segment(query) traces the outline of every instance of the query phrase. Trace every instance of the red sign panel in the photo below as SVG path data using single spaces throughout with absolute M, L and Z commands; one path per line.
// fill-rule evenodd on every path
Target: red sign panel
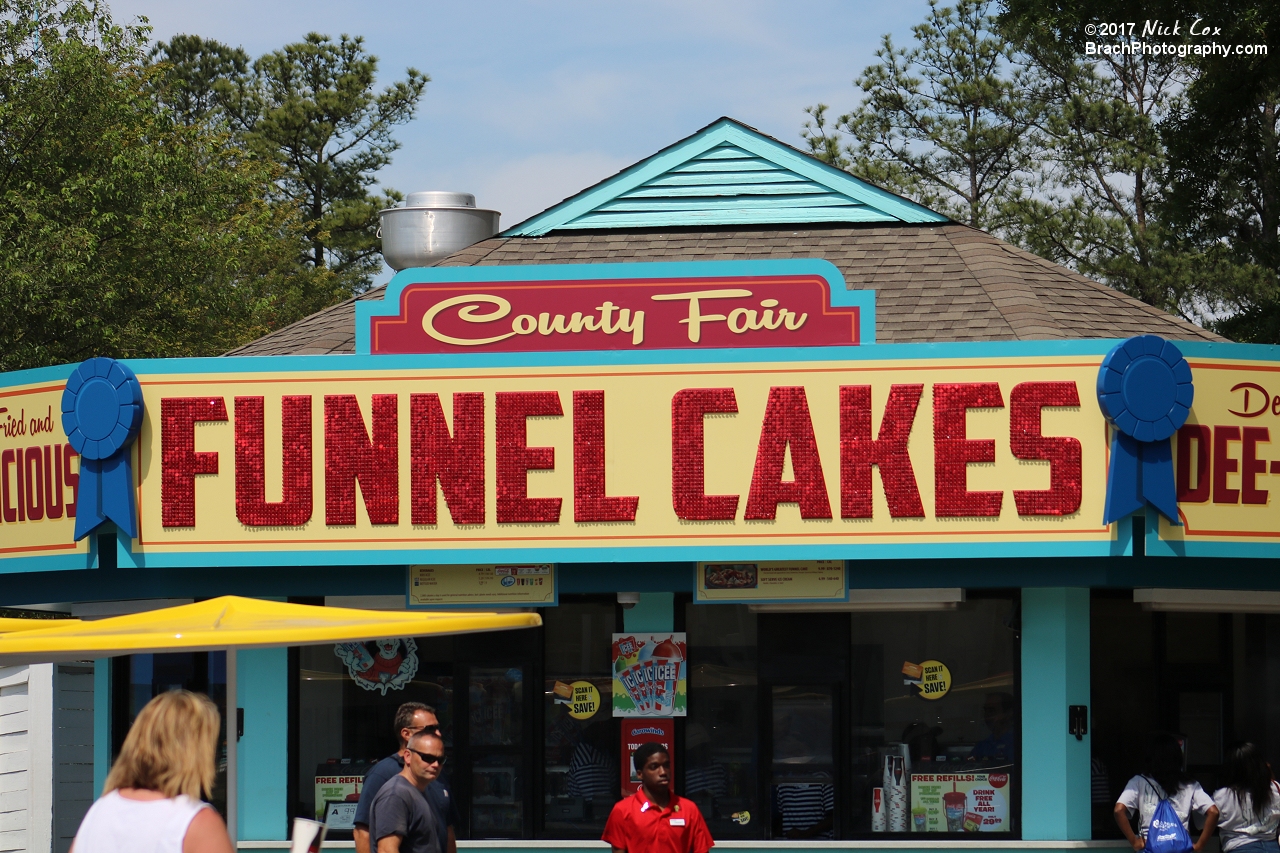
M 621 756 L 622 769 L 621 790 L 624 797 L 636 793 L 641 785 L 641 779 L 634 765 L 634 753 L 643 744 L 653 742 L 660 743 L 667 751 L 672 763 L 668 771 L 670 779 L 675 779 L 674 737 L 674 721 L 669 718 L 623 718 L 622 723 Z
M 513 281 L 408 284 L 401 290 L 399 316 L 370 316 L 370 352 L 377 354 L 634 350 L 748 347 L 845 346 L 860 344 L 860 310 L 858 306 L 832 306 L 829 282 L 819 274 L 682 278 Z

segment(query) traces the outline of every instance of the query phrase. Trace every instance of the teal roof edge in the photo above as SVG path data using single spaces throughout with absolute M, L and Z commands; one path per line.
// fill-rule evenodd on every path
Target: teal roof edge
M 720 145 L 733 144 L 798 176 L 821 185 L 875 211 L 880 216 L 868 217 L 865 213 L 849 221 L 915 224 L 938 224 L 950 221 L 944 215 L 872 185 L 730 118 L 723 117 L 704 128 L 605 180 L 502 232 L 501 237 L 524 237 L 541 236 L 556 230 L 575 230 L 586 226 L 572 224 L 632 190 L 665 174 Z M 777 219 L 762 215 L 747 224 L 739 217 L 725 217 L 722 222 L 713 214 L 700 217 L 698 225 L 776 224 L 793 226 L 799 223 L 785 215 L 787 208 L 779 206 Z M 655 227 L 689 225 L 689 221 L 680 217 L 652 214 L 646 224 Z

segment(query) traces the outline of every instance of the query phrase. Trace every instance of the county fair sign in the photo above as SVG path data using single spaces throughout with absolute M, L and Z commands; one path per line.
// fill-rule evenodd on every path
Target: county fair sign
M 547 316 L 548 335 L 536 331 L 493 343 L 533 341 L 528 352 L 104 361 L 0 376 L 0 560 L 8 569 L 84 565 L 90 557 L 83 533 L 105 519 L 127 530 L 121 514 L 135 512 L 136 528 L 122 557 L 138 565 L 865 558 L 1123 554 L 1129 546 L 1126 519 L 1104 524 L 1114 442 L 1118 440 L 1098 403 L 1100 366 L 1120 370 L 1115 341 L 876 346 L 865 318 L 872 312 L 864 293 L 862 301 L 816 302 L 847 291 L 834 268 L 819 262 L 518 269 L 520 295 L 505 289 L 497 267 L 484 280 L 427 282 L 422 271 L 399 274 L 384 303 L 360 310 L 362 345 L 370 345 L 378 320 L 393 317 L 402 328 L 445 328 L 425 321 L 442 301 L 499 296 L 511 306 L 499 320 L 472 322 L 455 301 L 448 309 L 461 324 L 446 336 L 462 340 L 497 338 L 483 329 L 508 318 Z M 1196 396 L 1172 442 L 1164 443 L 1180 526 L 1164 522 L 1148 552 L 1275 555 L 1280 519 L 1268 496 L 1280 457 L 1269 444 L 1280 358 L 1272 348 L 1181 343 Z M 608 340 L 604 317 L 635 327 L 644 310 L 644 339 L 600 350 L 548 350 L 563 316 L 568 335 L 598 335 Z M 784 318 L 776 329 L 728 330 L 757 345 L 719 346 L 705 328 L 728 328 L 733 310 Z M 587 280 L 591 303 L 536 303 L 535 272 L 553 283 Z M 815 317 L 828 317 L 851 339 L 815 347 L 802 334 Z M 654 295 L 751 290 L 750 297 L 724 297 L 726 311 Z M 657 346 L 673 333 L 688 336 L 695 312 L 706 336 L 683 347 Z M 596 311 L 597 328 L 573 333 L 574 312 Z M 663 316 L 641 300 L 679 303 L 681 311 Z M 112 478 L 128 483 L 125 496 L 112 495 Z

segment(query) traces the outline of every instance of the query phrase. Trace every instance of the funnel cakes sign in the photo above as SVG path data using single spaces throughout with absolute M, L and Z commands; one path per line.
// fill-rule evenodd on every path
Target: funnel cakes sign
M 395 277 L 382 302 L 357 303 L 358 351 L 373 354 L 417 354 L 623 350 L 630 351 L 699 348 L 852 346 L 874 342 L 873 291 L 848 291 L 838 271 L 826 261 L 798 261 L 717 262 L 457 268 L 406 271 Z

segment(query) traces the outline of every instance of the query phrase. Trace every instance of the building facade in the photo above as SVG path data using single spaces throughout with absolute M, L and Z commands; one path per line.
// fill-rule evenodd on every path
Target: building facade
M 1238 345 L 860 181 L 726 118 L 512 229 L 217 359 L 129 361 L 111 387 L 136 390 L 141 416 L 113 456 L 66 429 L 94 369 L 66 366 L 0 376 L 3 601 L 90 616 L 231 593 L 333 606 L 538 608 L 544 626 L 526 631 L 307 647 L 124 657 L 92 663 L 92 756 L 96 791 L 133 716 L 155 693 L 179 685 L 210 692 L 229 720 L 218 801 L 245 847 L 284 846 L 292 816 L 325 817 L 340 843 L 365 768 L 392 750 L 391 718 L 401 701 L 425 701 L 440 711 L 464 843 L 509 848 L 595 846 L 611 804 L 628 788 L 628 751 L 647 737 L 671 744 L 677 790 L 699 803 L 717 840 L 740 846 L 1018 846 L 1062 849 L 1115 843 L 1111 806 L 1158 731 L 1180 737 L 1189 770 L 1211 788 L 1231 742 L 1248 738 L 1278 753 L 1280 601 L 1269 423 L 1278 414 L 1275 348 Z M 62 829 L 9 842 L 66 849 Z

